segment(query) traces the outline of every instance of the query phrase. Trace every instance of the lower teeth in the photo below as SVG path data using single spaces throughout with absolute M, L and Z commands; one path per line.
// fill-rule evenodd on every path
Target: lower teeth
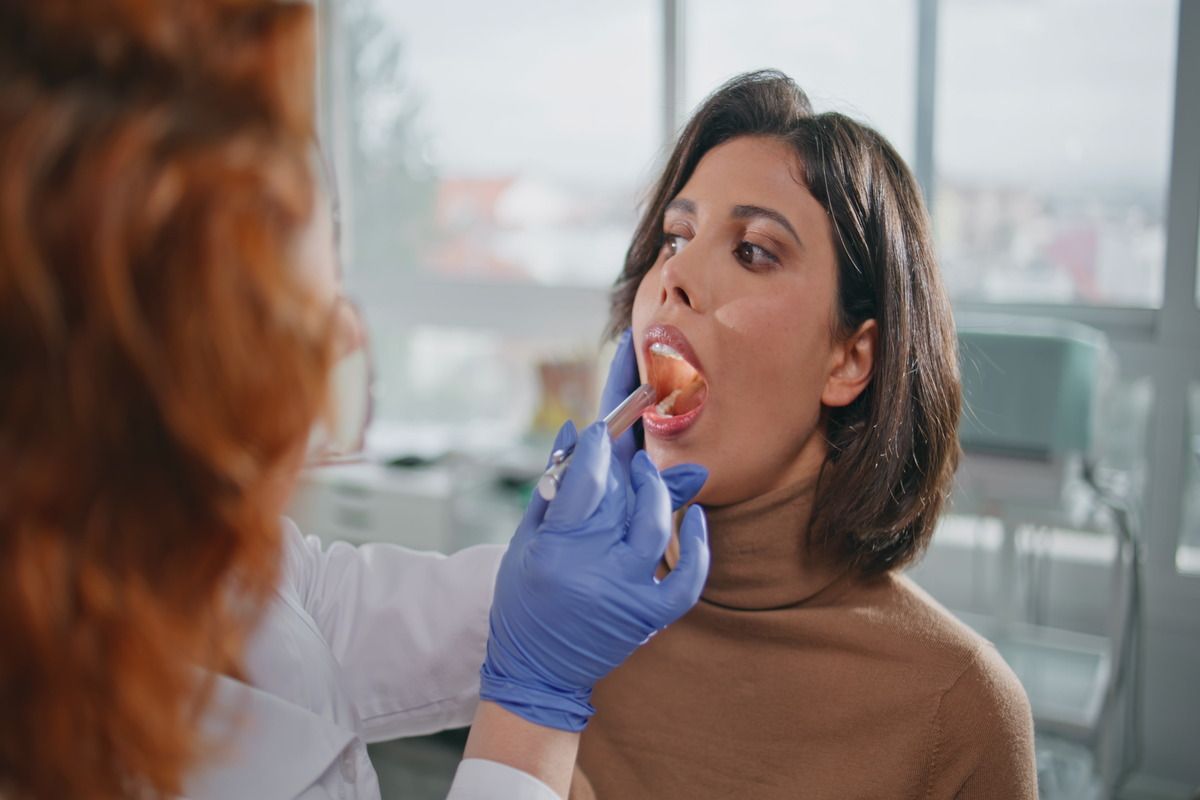
M 656 406 L 656 411 L 660 416 L 667 417 L 672 416 L 674 405 L 681 393 L 681 389 L 675 389 Z

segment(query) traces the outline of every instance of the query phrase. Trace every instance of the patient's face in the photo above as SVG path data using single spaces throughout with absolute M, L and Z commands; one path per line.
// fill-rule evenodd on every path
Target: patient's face
M 664 215 L 665 247 L 637 290 L 633 312 L 633 327 L 641 375 L 657 385 L 660 397 L 674 397 L 644 417 L 647 450 L 660 469 L 683 461 L 704 464 L 711 476 L 697 501 L 715 506 L 737 502 L 816 474 L 826 455 L 820 424 L 822 393 L 833 365 L 836 291 L 836 261 L 828 215 L 803 184 L 801 164 L 788 144 L 764 137 L 740 137 L 708 151 Z

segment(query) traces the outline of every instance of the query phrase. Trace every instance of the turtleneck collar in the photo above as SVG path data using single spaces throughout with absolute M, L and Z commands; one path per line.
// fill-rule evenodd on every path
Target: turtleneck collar
M 811 599 L 843 576 L 848 570 L 820 552 L 805 548 L 816 482 L 814 477 L 732 505 L 705 508 L 711 557 L 710 571 L 702 597 L 707 602 L 734 609 L 761 610 L 797 605 Z M 673 539 L 666 555 L 667 564 L 673 567 L 678 557 L 678 542 Z

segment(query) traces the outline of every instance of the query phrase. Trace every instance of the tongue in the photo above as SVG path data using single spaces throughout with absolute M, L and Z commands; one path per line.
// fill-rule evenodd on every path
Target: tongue
M 677 356 L 662 355 L 652 352 L 649 367 L 649 380 L 655 387 L 667 411 L 670 411 L 671 405 L 666 399 L 674 394 L 676 398 L 674 405 L 677 409 L 683 407 L 679 401 L 694 396 L 697 390 L 694 384 L 704 384 L 696 370 L 684 360 Z
M 671 416 L 680 415 L 692 410 L 698 405 L 701 398 L 701 394 L 705 387 L 703 380 L 697 374 L 686 386 L 674 389 L 657 405 L 656 410 L 660 416 Z
M 686 413 L 692 410 L 699 405 L 703 398 L 703 394 L 706 390 L 706 383 L 697 375 L 687 386 L 683 387 L 679 396 L 674 403 L 674 413 L 679 414 Z

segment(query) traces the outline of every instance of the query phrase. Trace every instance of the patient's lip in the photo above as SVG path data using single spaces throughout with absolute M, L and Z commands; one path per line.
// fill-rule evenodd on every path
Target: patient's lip
M 664 324 L 655 324 L 648 327 L 643 334 L 643 345 L 645 357 L 649 360 L 651 344 L 660 343 L 668 346 L 673 349 L 694 369 L 704 378 L 704 372 L 700 362 L 686 336 L 676 327 Z
M 642 344 L 647 364 L 652 357 L 650 348 L 656 344 L 666 345 L 676 352 L 694 369 L 707 386 L 707 379 L 704 375 L 700 362 L 685 335 L 676 327 L 664 324 L 656 324 L 648 327 L 643 334 Z M 662 439 L 671 438 L 682 434 L 696 422 L 705 407 L 705 402 L 701 401 L 700 405 L 683 414 L 664 417 L 658 414 L 654 407 L 647 409 L 643 416 L 643 426 L 647 434 Z
M 695 408 L 681 415 L 667 417 L 661 416 L 652 407 L 645 412 L 642 419 L 644 431 L 649 435 L 661 439 L 668 439 L 682 434 L 696 422 L 705 407 L 703 403 Z

